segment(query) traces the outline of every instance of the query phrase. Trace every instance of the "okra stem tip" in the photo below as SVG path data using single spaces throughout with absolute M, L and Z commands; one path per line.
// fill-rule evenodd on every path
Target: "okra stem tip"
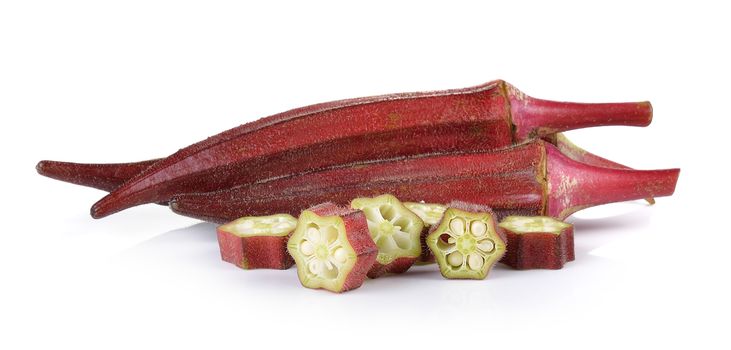
M 548 209 L 548 215 L 560 218 L 566 218 L 575 212 L 584 208 L 598 205 L 631 200 L 669 196 L 674 193 L 679 175 L 681 169 L 643 170 L 606 168 L 582 163 L 571 159 L 561 154 L 555 147 L 547 145 L 549 194 Z
M 650 101 L 615 103 L 581 103 L 552 101 L 534 98 L 526 95 L 510 85 L 506 85 L 511 110 L 512 120 L 516 127 L 516 137 L 521 140 L 550 135 L 558 132 L 591 127 L 616 125 L 645 127 L 651 123 L 653 111 Z

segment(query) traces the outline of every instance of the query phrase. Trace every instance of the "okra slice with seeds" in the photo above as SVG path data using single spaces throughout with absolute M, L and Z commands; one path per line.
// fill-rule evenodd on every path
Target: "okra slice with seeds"
M 451 205 L 445 212 L 439 225 L 433 229 L 427 238 L 427 244 L 434 254 L 443 277 L 453 279 L 484 279 L 493 265 L 498 262 L 505 252 L 506 245 L 495 223 L 495 217 L 489 209 L 480 209 L 479 211 L 458 209 Z
M 363 213 L 359 211 L 341 207 L 331 203 L 325 203 L 303 211 L 298 220 L 298 224 L 287 245 L 287 249 L 296 262 L 299 279 L 303 286 L 316 289 L 320 288 L 336 292 L 342 292 L 359 287 L 366 278 L 366 274 L 373 265 L 378 251 L 368 232 L 367 222 Z
M 428 247 L 426 242 L 426 238 L 428 235 L 431 228 L 439 223 L 446 209 L 447 209 L 445 205 L 433 203 L 413 202 L 405 202 L 404 205 L 410 210 L 420 217 L 424 223 L 424 228 L 421 235 L 421 242 L 422 252 L 416 263 L 418 265 L 430 264 L 435 262 L 434 256 Z
M 499 225 L 506 234 L 508 249 L 501 262 L 515 269 L 561 269 L 566 262 L 575 260 L 573 229 L 573 225 L 548 217 L 538 216 L 534 217 L 518 216 L 508 216 Z
M 408 209 L 393 195 L 386 194 L 371 198 L 356 198 L 351 203 L 352 208 L 362 210 L 366 217 L 371 237 L 376 244 L 379 250 L 376 262 L 369 272 L 368 277 L 375 278 L 388 273 L 402 273 L 412 266 L 421 254 L 421 247 L 420 238 L 424 225 L 420 217 Z
M 222 259 L 244 269 L 287 269 L 295 263 L 285 249 L 287 244 L 289 234 L 293 232 L 298 220 L 287 214 L 277 214 L 277 215 L 254 217 L 244 217 L 218 227 L 217 234 Z

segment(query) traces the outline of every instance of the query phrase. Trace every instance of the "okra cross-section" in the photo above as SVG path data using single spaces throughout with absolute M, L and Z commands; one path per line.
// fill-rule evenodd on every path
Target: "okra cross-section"
M 424 223 L 424 228 L 421 235 L 421 243 L 422 251 L 420 256 L 416 263 L 418 265 L 430 264 L 435 262 L 434 256 L 426 243 L 426 239 L 431 228 L 439 223 L 444 213 L 447 209 L 445 205 L 433 203 L 409 202 L 405 202 L 404 205 L 410 210 L 420 217 Z
M 501 262 L 516 269 L 561 269 L 565 263 L 575 259 L 574 248 L 573 225 L 548 217 L 542 217 L 508 216 L 499 225 L 506 234 L 508 250 Z
M 506 249 L 506 245 L 497 228 L 494 215 L 486 209 L 475 211 L 468 211 L 456 208 L 450 206 L 445 212 L 440 224 L 432 230 L 427 239 L 427 244 L 434 254 L 443 276 L 452 279 L 484 279 L 493 265 L 502 257 Z
M 325 203 L 303 211 L 298 220 L 298 224 L 287 245 L 287 249 L 296 262 L 299 279 L 304 286 L 310 288 L 320 288 L 336 292 L 341 292 L 359 287 L 366 278 L 366 274 L 374 263 L 378 250 L 370 236 L 364 214 L 360 211 L 339 207 L 331 203 Z
M 356 198 L 351 203 L 352 208 L 362 210 L 366 217 L 370 234 L 379 249 L 376 262 L 369 272 L 368 277 L 375 278 L 387 273 L 402 273 L 409 269 L 421 254 L 421 245 L 420 238 L 424 225 L 421 219 L 402 204 L 396 197 L 387 194 L 371 198 Z
M 218 227 L 217 234 L 222 259 L 244 269 L 258 269 L 262 268 L 275 269 L 287 269 L 292 266 L 294 262 L 286 250 L 286 246 L 289 234 L 294 230 L 297 220 L 288 213 L 268 216 L 252 217 L 244 217 Z

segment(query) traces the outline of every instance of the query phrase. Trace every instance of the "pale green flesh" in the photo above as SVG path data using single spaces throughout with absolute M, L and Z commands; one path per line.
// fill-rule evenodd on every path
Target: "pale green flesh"
M 269 236 L 286 236 L 294 230 L 297 224 L 297 219 L 287 214 L 276 214 L 276 215 L 252 217 L 243 217 L 221 226 L 220 229 L 240 237 Z
M 498 225 L 501 227 L 517 234 L 532 233 L 550 233 L 558 235 L 563 231 L 572 225 L 549 217 L 538 216 L 534 217 L 520 216 L 508 216 Z
M 348 241 L 344 223 L 339 216 L 321 217 L 310 211 L 304 211 L 300 217 L 297 227 L 288 242 L 287 249 L 295 260 L 301 283 L 307 288 L 322 288 L 337 292 L 341 291 L 345 280 L 355 264 L 357 257 L 355 252 Z
M 431 226 L 435 225 L 439 223 L 446 209 L 446 206 L 439 204 L 429 203 L 405 202 L 404 205 L 405 206 L 421 218 L 426 226 Z
M 401 257 L 417 258 L 421 253 L 420 236 L 424 226 L 423 221 L 415 214 L 406 208 L 398 199 L 391 195 L 384 195 L 372 198 L 358 198 L 352 201 L 351 208 L 362 210 L 366 217 L 370 234 L 377 246 L 379 251 L 376 261 L 384 265 L 388 264 Z
M 465 278 L 482 279 L 486 277 L 489 270 L 500 258 L 504 254 L 506 247 L 504 242 L 494 229 L 492 216 L 485 213 L 471 213 L 451 208 L 445 212 L 442 222 L 427 238 L 427 244 L 434 253 L 443 275 L 448 278 Z

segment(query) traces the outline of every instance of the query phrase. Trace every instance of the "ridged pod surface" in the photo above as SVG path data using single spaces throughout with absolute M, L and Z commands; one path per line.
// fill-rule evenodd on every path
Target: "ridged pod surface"
M 678 177 L 679 169 L 644 171 L 596 167 L 577 162 L 564 156 L 553 146 L 542 141 L 535 141 L 523 145 L 492 152 L 441 154 L 349 165 L 289 177 L 258 184 L 209 193 L 179 195 L 170 203 L 171 207 L 176 213 L 211 221 L 225 221 L 245 215 L 264 215 L 271 212 L 296 213 L 314 204 L 329 201 L 345 205 L 355 198 L 391 194 L 405 202 L 447 203 L 456 200 L 490 206 L 500 219 L 510 215 L 537 216 L 545 215 L 563 218 L 578 210 L 591 206 L 619 201 L 672 195 Z
M 91 210 L 92 217 L 99 218 L 135 205 L 166 201 L 176 194 L 219 190 L 340 164 L 435 152 L 490 150 L 501 148 L 549 133 L 576 128 L 606 125 L 648 125 L 652 111 L 648 103 L 582 104 L 546 101 L 528 97 L 502 80 L 471 88 L 421 93 L 405 93 L 331 102 L 297 109 L 239 126 L 187 147 L 156 163 L 127 181 L 93 206 Z
M 159 159 L 138 162 L 124 163 L 90 164 L 52 161 L 40 161 L 36 167 L 37 172 L 41 175 L 62 181 L 103 190 L 108 192 L 112 191 L 130 179 L 136 176 L 159 160 Z

